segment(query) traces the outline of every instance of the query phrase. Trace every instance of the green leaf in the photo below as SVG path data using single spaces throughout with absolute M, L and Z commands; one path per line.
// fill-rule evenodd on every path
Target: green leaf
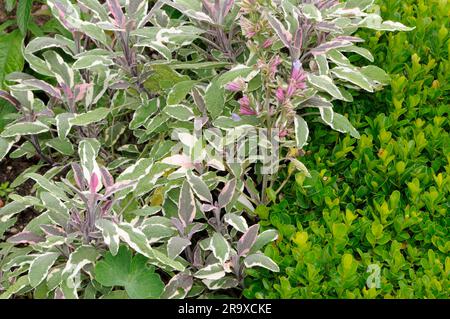
M 178 104 L 183 101 L 194 85 L 195 85 L 196 81 L 191 81 L 190 79 L 189 81 L 185 81 L 175 84 L 169 92 L 167 96 L 167 104 L 170 105 Z
M 181 221 L 185 227 L 190 224 L 194 220 L 196 212 L 195 198 L 189 184 L 185 181 L 182 185 L 180 193 L 178 205 L 179 211 L 179 217 Z
M 323 75 L 318 76 L 311 74 L 309 74 L 308 79 L 310 84 L 320 90 L 325 92 L 329 94 L 335 98 L 340 100 L 344 100 L 344 98 L 342 94 L 336 85 L 335 85 L 330 77 Z
M 308 124 L 307 123 L 301 116 L 295 115 L 294 122 L 296 143 L 298 148 L 301 149 L 306 145 L 307 145 L 307 141 L 309 134 Z
M 13 145 L 15 141 L 15 139 L 8 138 L 4 138 L 0 137 L 0 160 L 2 160 L 8 153 Z
M 177 105 L 168 105 L 164 108 L 164 112 L 171 117 L 176 119 L 180 121 L 188 121 L 195 117 L 193 112 L 188 106 L 180 104 L 175 104 Z
M 245 78 L 252 74 L 253 69 L 250 67 L 243 65 L 237 65 L 237 66 L 230 70 L 222 74 L 216 81 L 219 86 L 222 87 L 226 84 L 230 82 L 231 82 L 237 78 L 241 77 Z
M 16 13 L 17 23 L 19 28 L 23 35 L 26 35 L 28 27 L 29 20 L 31 16 L 31 11 L 33 0 L 18 0 L 18 4 L 17 6 Z
M 105 243 L 109 248 L 112 255 L 115 256 L 118 252 L 119 248 L 120 238 L 116 224 L 106 219 L 101 219 L 96 222 L 96 227 L 100 229 L 102 233 Z
M 225 103 L 225 92 L 224 88 L 220 85 L 218 81 L 212 81 L 208 86 L 205 93 L 204 98 L 205 103 L 208 111 L 212 118 L 214 119 L 221 115 L 223 111 Z
M 109 110 L 110 109 L 101 107 L 94 110 L 90 111 L 86 113 L 78 114 L 74 118 L 69 120 L 70 125 L 86 126 L 92 123 L 98 122 L 106 118 L 109 112 Z
M 64 155 L 71 155 L 74 153 L 74 149 L 72 144 L 69 140 L 60 138 L 53 138 L 55 139 L 47 140 L 45 144 L 50 147 L 54 149 Z
M 332 73 L 340 79 L 349 82 L 358 86 L 369 92 L 373 92 L 373 88 L 368 80 L 360 71 L 346 67 L 336 67 L 331 70 Z
M 231 248 L 229 244 L 225 238 L 219 233 L 215 232 L 217 233 L 214 233 L 210 242 L 210 249 L 213 253 L 216 258 L 223 264 L 226 260 L 228 260 L 230 254 Z
M 8 34 L 0 34 L 0 89 L 4 87 L 3 83 L 6 75 L 13 72 L 18 71 L 22 71 L 24 64 L 24 59 L 22 53 L 22 44 L 23 38 L 19 30 L 16 30 Z
M 331 127 L 337 131 L 344 133 L 350 133 L 351 136 L 355 138 L 360 138 L 360 135 L 350 122 L 346 117 L 340 114 L 336 113 L 334 113 L 333 121 Z
M 195 193 L 202 201 L 206 201 L 212 204 L 213 200 L 213 199 L 208 187 L 205 182 L 201 179 L 201 177 L 196 176 L 193 172 L 189 170 L 186 174 L 187 180 L 191 187 Z
M 244 263 L 247 268 L 257 267 L 256 266 L 265 268 L 270 270 L 274 272 L 279 272 L 280 270 L 278 266 L 273 260 L 261 253 L 256 253 L 248 256 L 244 259 Z
M 37 287 L 47 276 L 50 269 L 58 258 L 60 254 L 53 252 L 48 252 L 37 256 L 30 265 L 29 272 L 29 282 L 32 287 Z
M 180 253 L 184 251 L 185 248 L 191 244 L 190 240 L 177 236 L 169 239 L 167 246 L 167 253 L 169 258 L 176 258 Z
M 196 278 L 203 279 L 216 280 L 221 278 L 225 276 L 225 272 L 222 265 L 218 263 L 214 264 L 212 264 L 205 267 L 196 272 L 194 275 Z
M 147 258 L 141 255 L 135 255 L 133 258 L 131 251 L 122 245 L 115 257 L 109 252 L 105 255 L 104 259 L 98 262 L 95 267 L 95 278 L 101 285 L 109 287 L 120 286 L 124 287 L 130 298 L 138 299 L 153 298 L 158 298 L 162 293 L 164 289 L 164 284 L 159 275 L 154 272 L 154 268 L 147 267 Z
M 1 133 L 1 137 L 9 137 L 27 135 L 31 135 L 38 134 L 49 131 L 51 129 L 46 125 L 41 122 L 37 121 L 35 122 L 21 122 L 13 124 L 9 126 Z
M 247 231 L 248 227 L 248 225 L 244 217 L 238 215 L 234 213 L 228 213 L 224 215 L 224 221 L 240 232 L 244 233 Z
M 71 253 L 62 274 L 64 280 L 68 279 L 69 280 L 73 279 L 81 270 L 85 266 L 89 264 L 94 264 L 97 258 L 98 254 L 97 250 L 93 246 L 84 245 L 78 247 L 75 251 Z

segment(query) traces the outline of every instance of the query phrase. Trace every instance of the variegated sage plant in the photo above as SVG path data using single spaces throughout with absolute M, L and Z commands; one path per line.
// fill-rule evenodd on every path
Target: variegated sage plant
M 39 157 L 40 163 L 27 169 L 13 184 L 18 185 L 28 179 L 36 181 L 34 196 L 10 195 L 14 201 L 0 209 L 0 230 L 14 225 L 18 213 L 30 208 L 40 213 L 23 230 L 0 245 L 0 296 L 6 298 L 31 291 L 38 297 L 71 298 L 127 297 L 136 298 L 170 298 L 207 297 L 219 292 L 238 297 L 247 268 L 259 267 L 278 272 L 278 266 L 260 250 L 278 237 L 274 230 L 259 231 L 255 209 L 275 198 L 285 184 L 277 185 L 276 170 L 263 171 L 260 157 L 252 157 L 252 147 L 235 141 L 259 131 L 257 147 L 276 153 L 276 163 L 289 163 L 289 176 L 296 171 L 310 175 L 298 156 L 309 140 L 308 122 L 319 121 L 340 132 L 360 137 L 347 118 L 334 110 L 333 101 L 352 101 L 352 89 L 373 92 L 389 82 L 389 76 L 379 67 L 353 64 L 350 57 L 356 55 L 373 62 L 372 54 L 357 44 L 363 41 L 355 34 L 360 27 L 382 31 L 411 30 L 400 23 L 382 20 L 372 0 L 160 0 L 150 6 L 148 0 L 47 0 L 53 15 L 70 33 L 70 38 L 57 34 L 33 39 L 24 47 L 23 54 L 34 75 L 14 72 L 8 76 L 9 89 L 0 95 L 16 107 L 19 116 L 0 135 L 0 158 Z M 241 157 L 230 159 L 226 157 L 233 148 L 239 148 Z M 43 166 L 49 168 L 45 175 L 36 174 Z

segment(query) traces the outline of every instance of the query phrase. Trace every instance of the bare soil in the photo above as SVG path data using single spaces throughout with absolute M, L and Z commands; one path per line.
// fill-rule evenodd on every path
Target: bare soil
M 36 164 L 37 161 L 33 159 L 28 160 L 26 159 L 14 159 L 4 158 L 0 163 L 0 183 L 8 182 L 11 183 L 25 170 L 31 166 Z M 12 227 L 5 233 L 5 237 L 7 238 L 21 231 L 32 219 L 39 214 L 30 207 L 19 214 L 16 224 Z M 14 192 L 22 196 L 30 195 L 32 192 L 32 188 L 35 182 L 28 180 L 22 184 L 16 188 L 15 188 Z M 8 204 L 7 198 L 0 198 L 0 199 L 4 204 Z

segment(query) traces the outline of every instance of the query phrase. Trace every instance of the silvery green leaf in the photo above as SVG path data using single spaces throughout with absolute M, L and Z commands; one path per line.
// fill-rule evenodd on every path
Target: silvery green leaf
M 239 281 L 235 278 L 227 276 L 222 278 L 214 280 L 206 279 L 202 280 L 203 283 L 211 290 L 225 289 L 229 289 L 237 287 L 239 285 Z
M 230 225 L 237 230 L 243 233 L 245 233 L 247 231 L 248 227 L 247 223 L 244 217 L 238 215 L 234 213 L 228 213 L 224 215 L 224 221 L 228 224 Z
M 56 124 L 59 138 L 66 138 L 72 126 L 70 122 L 70 120 L 74 118 L 75 116 L 74 114 L 70 113 L 61 113 L 56 116 Z
M 201 269 L 194 274 L 194 277 L 201 279 L 217 280 L 225 276 L 225 272 L 223 266 L 219 263 L 215 263 L 217 264 L 212 264 L 205 267 Z
M 308 170 L 305 165 L 298 160 L 294 158 L 291 158 L 289 159 L 294 166 L 297 170 L 304 173 L 307 177 L 311 177 L 311 176 Z
M 177 105 L 167 105 L 163 110 L 167 115 L 180 121 L 189 121 L 194 118 L 194 114 L 192 110 L 188 106 L 180 104 L 175 104 Z
M 212 81 L 207 87 L 205 92 L 204 99 L 205 104 L 206 108 L 213 119 L 217 118 L 218 116 L 222 114 L 224 108 L 225 102 L 225 91 L 223 87 L 216 81 Z
M 39 121 L 34 121 L 36 122 L 21 122 L 10 125 L 6 127 L 0 135 L 0 136 L 4 138 L 25 135 L 33 135 L 43 133 L 49 131 L 50 129 L 48 126 L 43 123 Z
M 256 74 L 255 71 L 251 67 L 240 64 L 228 71 L 220 75 L 218 79 L 217 80 L 217 84 L 222 87 L 228 83 L 233 81 L 238 78 L 243 78 L 247 81 Z
M 367 79 L 360 71 L 346 67 L 336 67 L 332 69 L 331 68 L 331 72 L 341 80 L 349 82 L 358 86 L 369 92 L 373 92 L 373 89 L 370 82 Z
M 113 61 L 108 57 L 97 55 L 84 55 L 76 60 L 72 66 L 72 68 L 77 69 L 85 69 L 97 67 L 101 66 L 102 67 L 107 67 L 113 64 Z
M 161 241 L 161 239 L 173 236 L 177 232 L 172 225 L 170 220 L 165 217 L 159 216 L 153 216 L 146 220 L 143 225 L 142 228 L 143 233 L 147 236 L 149 243 L 153 243 Z
M 191 289 L 193 284 L 193 279 L 192 275 L 184 273 L 178 273 L 168 282 L 161 297 L 163 299 L 181 299 L 185 298 L 188 293 Z
M 55 184 L 55 183 L 40 175 L 35 173 L 30 173 L 25 177 L 33 179 L 40 187 L 46 190 L 55 196 L 59 198 L 67 201 L 69 200 L 64 191 L 61 187 Z
M 150 262 L 156 264 L 160 266 L 164 265 L 164 266 L 169 268 L 170 269 L 180 271 L 184 271 L 186 267 L 181 263 L 180 262 L 168 257 L 168 256 L 159 251 L 155 249 L 154 248 L 152 252 L 153 254 L 153 258 L 151 258 Z
M 229 180 L 222 189 L 220 193 L 218 198 L 218 202 L 219 208 L 223 208 L 228 205 L 231 201 L 234 195 L 236 187 L 236 179 L 234 178 L 230 180 Z
M 71 155 L 74 153 L 74 149 L 72 144 L 69 140 L 61 138 L 54 138 L 45 142 L 45 145 L 54 149 L 64 155 Z
M 185 238 L 179 237 L 180 236 L 177 236 L 170 238 L 167 244 L 167 254 L 169 258 L 175 258 L 181 253 L 185 250 L 185 248 L 191 244 L 191 241 Z
M 6 156 L 14 144 L 16 140 L 13 138 L 6 138 L 0 137 L 0 161 Z
M 308 78 L 309 83 L 321 91 L 325 92 L 329 94 L 333 97 L 340 100 L 343 100 L 344 98 L 342 94 L 336 85 L 335 85 L 330 77 L 323 75 L 317 76 L 309 73 Z
M 357 45 L 353 45 L 351 46 L 339 49 L 340 51 L 345 52 L 352 52 L 360 55 L 367 59 L 371 62 L 374 62 L 374 58 L 371 52 L 368 50 L 364 48 L 356 46 Z
M 391 79 L 389 75 L 382 69 L 378 67 L 373 65 L 369 65 L 361 68 L 361 72 L 365 77 L 371 81 L 379 83 L 383 85 L 385 85 L 389 84 Z
M 98 254 L 97 250 L 93 246 L 83 245 L 75 249 L 75 251 L 71 253 L 62 274 L 62 276 L 65 280 L 69 279 L 70 280 L 74 278 L 80 271 L 83 267 L 89 264 L 95 264 Z
M 274 272 L 279 272 L 280 270 L 278 266 L 273 260 L 261 253 L 256 253 L 248 256 L 244 259 L 244 263 L 247 268 L 257 267 L 261 267 L 265 268 Z
M 256 252 L 263 248 L 264 248 L 264 246 L 278 238 L 278 233 L 277 231 L 273 229 L 269 229 L 259 234 L 255 242 L 250 251 L 251 253 Z
M 82 126 L 86 126 L 93 123 L 98 122 L 106 118 L 109 113 L 109 109 L 101 107 L 100 107 L 86 113 L 78 114 L 76 114 L 74 118 L 70 119 L 69 122 L 72 125 Z
M 195 85 L 196 81 L 187 80 L 189 81 L 184 81 L 176 83 L 169 92 L 167 96 L 167 104 L 170 105 L 175 105 L 180 103 L 184 100 L 185 100 L 186 95 L 190 92 L 193 86 Z
M 186 174 L 187 180 L 191 187 L 195 193 L 200 199 L 200 200 L 205 201 L 211 203 L 213 202 L 213 199 L 208 187 L 201 177 L 196 176 L 191 170 L 190 170 L 186 172 Z
M 227 240 L 220 233 L 216 232 L 215 232 L 212 237 L 210 243 L 209 249 L 213 252 L 213 254 L 222 264 L 229 259 L 231 248 Z
M 277 18 L 270 14 L 267 17 L 268 21 L 271 26 L 275 31 L 278 37 L 283 43 L 285 47 L 290 48 L 292 39 L 292 35 L 289 32 Z
M 109 220 L 105 219 L 101 219 L 96 222 L 96 227 L 101 230 L 105 244 L 108 246 L 111 253 L 114 257 L 117 253 L 119 248 L 120 241 L 120 237 L 118 233 L 118 228 L 116 224 Z
M 103 6 L 96 0 L 78 0 L 78 4 L 79 3 L 93 12 L 96 17 L 100 20 L 108 20 L 108 13 L 104 6 Z
M 37 287 L 47 276 L 50 269 L 53 265 L 61 253 L 51 252 L 47 252 L 40 255 L 37 255 L 35 259 L 31 262 L 28 274 L 29 278 L 29 282 L 32 287 Z
M 29 281 L 28 276 L 25 275 L 20 277 L 4 292 L 0 295 L 0 299 L 9 299 L 12 295 L 26 287 L 29 286 Z
M 49 212 L 49 217 L 57 224 L 65 228 L 69 219 L 69 210 L 66 206 L 60 199 L 49 192 L 43 192 L 39 195 L 45 207 Z
M 317 64 L 319 71 L 319 75 L 328 75 L 329 67 L 328 62 L 325 55 L 319 55 L 314 57 Z
M 45 51 L 43 54 L 48 68 L 52 73 L 57 80 L 59 84 L 65 84 L 71 88 L 76 84 L 74 83 L 75 77 L 73 69 L 69 66 L 59 54 L 54 51 Z
M 196 208 L 194 196 L 192 191 L 187 181 L 185 181 L 182 186 L 181 189 L 178 204 L 179 213 L 179 217 L 185 227 L 191 223 L 194 220 L 196 212 Z
M 135 227 L 128 223 L 123 222 L 117 225 L 117 232 L 122 241 L 123 241 L 130 247 L 139 253 L 149 258 L 153 258 L 153 250 L 150 246 L 146 236 L 141 230 Z
M 322 15 L 320 11 L 314 4 L 311 3 L 301 4 L 301 10 L 304 16 L 308 19 L 312 19 L 317 21 L 318 22 L 322 21 Z
M 299 149 L 302 149 L 306 144 L 307 146 L 307 141 L 309 134 L 309 129 L 307 123 L 301 116 L 297 115 L 296 114 L 294 120 L 295 134 L 296 144 Z
M 358 26 L 360 27 L 364 27 L 377 30 L 378 31 L 410 31 L 414 29 L 414 28 L 407 27 L 404 25 L 398 22 L 388 21 L 383 21 L 381 17 L 379 15 L 375 14 L 369 14 L 363 19 L 359 22 Z
M 259 228 L 259 224 L 256 224 L 250 227 L 249 227 L 247 231 L 241 236 L 237 244 L 237 251 L 239 256 L 245 256 L 250 250 L 254 244 L 256 240 L 258 233 Z
M 360 134 L 358 132 L 352 125 L 346 117 L 340 114 L 336 113 L 334 113 L 333 123 L 332 123 L 331 127 L 335 130 L 344 133 L 350 133 L 351 136 L 355 138 L 360 138 Z

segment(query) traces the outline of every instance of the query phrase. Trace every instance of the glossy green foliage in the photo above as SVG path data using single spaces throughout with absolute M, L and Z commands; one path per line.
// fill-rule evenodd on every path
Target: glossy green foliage
M 383 17 L 417 26 L 415 32 L 392 35 L 378 34 L 374 37 L 365 36 L 367 48 L 375 53 L 376 63 L 391 73 L 393 78 L 390 89 L 372 96 L 358 96 L 352 105 L 342 105 L 340 112 L 350 114 L 349 118 L 361 134 L 361 140 L 330 134 L 317 125 L 311 131 L 312 140 L 302 160 L 310 170 L 311 178 L 298 173 L 294 182 L 288 183 L 284 195 L 277 198 L 277 203 L 269 209 L 259 208 L 260 224 L 266 227 L 276 226 L 280 234 L 279 241 L 267 247 L 265 253 L 280 265 L 280 273 L 250 272 L 244 294 L 247 298 L 447 298 L 450 294 L 450 247 L 449 232 L 450 190 L 449 85 L 448 81 L 449 59 L 448 15 L 450 4 L 446 1 L 386 1 L 379 1 Z M 373 284 L 375 278 L 379 278 L 379 286 Z

